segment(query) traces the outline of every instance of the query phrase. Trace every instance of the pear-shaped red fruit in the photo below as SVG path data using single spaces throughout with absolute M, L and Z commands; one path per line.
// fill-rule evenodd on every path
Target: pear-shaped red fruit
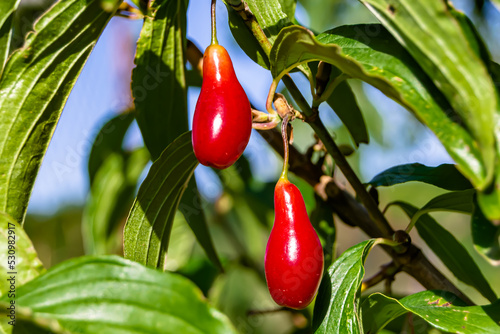
M 252 127 L 252 115 L 249 101 L 235 74 L 231 60 L 226 50 L 221 45 L 210 45 L 205 51 L 203 59 L 203 80 L 201 90 L 194 113 L 192 135 L 194 153 L 201 164 L 221 169 L 229 167 L 241 156 L 249 141 Z
M 321 243 L 308 217 L 303 198 L 298 188 L 285 178 L 280 178 L 275 188 L 274 204 L 275 208 L 275 221 L 267 245 L 265 259 L 265 271 L 268 288 L 273 299 L 279 305 L 295 309 L 303 309 L 311 303 L 317 293 L 323 273 L 324 259 Z

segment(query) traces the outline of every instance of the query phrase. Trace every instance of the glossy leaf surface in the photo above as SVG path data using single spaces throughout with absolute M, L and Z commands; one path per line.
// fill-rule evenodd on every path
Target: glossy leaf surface
M 285 2 L 290 3 L 290 0 L 249 0 L 244 2 L 246 2 L 251 12 L 254 14 L 255 18 L 272 44 L 282 28 L 291 24 L 290 19 L 284 11 L 280 2 Z M 228 7 L 229 19 L 229 23 L 233 36 L 241 48 L 255 62 L 267 69 L 269 68 L 268 57 L 240 16 L 230 5 L 232 3 L 237 4 L 241 3 L 240 1 L 228 0 L 224 0 Z M 291 12 L 292 7 L 290 4 L 284 8 L 287 12 Z
M 29 34 L 23 48 L 16 51 L 9 59 L 0 79 L 0 109 L 3 113 L 0 122 L 0 211 L 6 212 L 19 222 L 23 220 L 34 181 L 49 142 L 68 96 L 78 76 L 103 29 L 114 13 L 105 12 L 101 9 L 99 0 L 60 0 L 34 24 L 35 33 Z
M 188 1 L 182 0 L 156 0 L 149 3 L 149 13 L 145 19 L 138 42 L 135 61 L 136 65 L 132 75 L 132 91 L 137 112 L 137 120 L 144 138 L 145 143 L 151 154 L 153 162 L 157 159 L 166 147 L 181 134 L 188 131 L 187 92 L 185 62 L 186 5 Z M 211 239 L 203 211 L 199 204 L 200 200 L 195 180 L 191 179 L 188 184 L 188 188 L 182 197 L 180 208 L 198 240 L 210 259 L 218 268 L 222 269 Z M 142 0 L 138 0 L 143 9 L 147 3 Z
M 136 66 L 132 73 L 132 90 L 136 112 L 136 117 L 144 139 L 146 147 L 150 150 L 153 162 L 157 159 L 165 148 L 177 137 L 188 130 L 185 66 L 186 1 L 182 0 L 155 0 L 150 3 L 137 45 L 135 61 Z
M 156 268 L 164 269 L 169 241 L 170 233 L 179 202 L 198 163 L 192 149 L 191 132 L 186 132 L 168 146 L 159 158 L 153 164 L 141 186 L 128 218 L 124 231 L 124 256 L 128 259 L 132 259 L 140 263 Z
M 415 116 L 432 130 L 443 144 L 451 156 L 457 163 L 457 168 L 475 185 L 485 184 L 486 176 L 486 167 L 476 141 L 461 125 L 452 120 L 451 108 L 444 98 L 414 60 L 381 25 L 357 25 L 340 27 L 321 34 L 316 38 L 306 29 L 296 26 L 284 28 L 280 33 L 271 51 L 270 59 L 272 66 L 271 70 L 274 77 L 280 77 L 302 63 L 315 60 L 321 60 L 332 64 L 351 77 L 360 79 L 370 84 L 411 111 Z
M 15 12 L 21 0 L 4 0 L 0 2 L 0 76 L 2 71 L 10 52 L 10 46 L 12 34 L 12 20 Z
M 328 275 L 323 278 L 315 304 L 313 318 L 313 328 L 317 334 L 352 333 L 362 333 L 362 326 L 359 311 L 359 298 L 358 291 L 361 285 L 364 274 L 364 262 L 367 256 L 374 244 L 376 240 L 367 240 L 346 250 L 328 269 Z
M 476 206 L 472 215 L 471 222 L 472 239 L 476 250 L 488 261 L 493 265 L 500 266 L 500 226 L 496 226 L 486 218 L 479 208 Z
M 473 199 L 475 192 L 474 190 L 463 190 L 465 191 L 460 191 L 445 193 L 441 195 L 437 196 L 432 199 L 416 212 L 414 216 L 412 217 L 412 221 L 415 221 L 419 219 L 419 217 L 427 213 L 435 211 L 446 211 L 470 214 L 474 209 Z
M 193 283 L 177 274 L 160 272 L 116 256 L 105 257 L 83 257 L 67 261 L 51 269 L 45 274 L 17 289 L 16 305 L 24 311 L 25 316 L 29 315 L 28 321 L 46 324 L 50 321 L 57 321 L 60 328 L 75 334 L 116 333 L 127 334 L 148 333 L 187 333 L 191 334 L 208 333 L 237 333 L 224 315 L 207 304 L 201 292 Z M 1 325 L 6 333 L 11 333 L 12 327 L 2 322 Z M 0 301 L 7 302 L 4 296 Z
M 419 217 L 415 226 L 420 236 L 427 244 L 430 248 L 459 280 L 476 288 L 484 297 L 493 302 L 498 298 L 479 268 L 479 267 L 463 245 L 449 232 L 439 224 L 428 214 L 424 214 Z M 408 216 L 413 219 L 419 210 L 411 205 L 403 202 L 396 202 Z
M 363 302 L 362 307 L 363 321 L 365 333 L 375 334 L 392 320 L 408 312 L 417 315 L 435 327 L 446 332 L 470 334 L 481 333 L 498 333 L 500 330 L 500 300 L 490 305 L 480 306 L 468 306 L 456 296 L 449 292 L 439 291 L 424 291 L 406 297 L 399 300 L 377 293 L 372 294 Z
M 295 13 L 296 8 L 297 0 L 279 0 L 281 6 L 281 10 L 287 15 L 289 20 L 292 21 L 294 21 Z
M 360 0 L 382 23 L 409 52 L 446 97 L 479 144 L 488 177 L 476 186 L 482 189 L 486 187 L 491 180 L 494 170 L 494 116 L 498 107 L 495 88 L 485 65 L 472 47 L 468 37 L 461 28 L 460 23 L 450 11 L 449 6 L 445 0 L 439 0 L 428 2 L 405 0 L 398 1 L 390 0 Z
M 430 167 L 417 163 L 411 163 L 392 167 L 374 176 L 368 183 L 369 184 L 376 187 L 381 186 L 390 186 L 412 181 L 424 182 L 447 190 L 462 190 L 471 189 L 472 187 L 471 183 L 456 169 L 455 165 L 449 164 L 444 164 L 434 167 Z

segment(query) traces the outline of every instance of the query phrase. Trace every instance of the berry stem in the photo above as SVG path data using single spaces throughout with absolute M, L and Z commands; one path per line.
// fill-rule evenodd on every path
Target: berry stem
M 289 151 L 289 146 L 287 129 L 290 116 L 289 114 L 286 114 L 284 118 L 283 119 L 281 129 L 283 141 L 284 157 L 282 173 L 281 174 L 280 179 L 288 180 L 288 173 Z
M 277 80 L 273 80 L 273 81 L 270 87 L 266 101 L 266 109 L 269 114 L 274 115 L 276 114 L 276 112 L 273 107 L 272 105 L 274 97 L 278 84 L 280 80 L 279 79 Z
M 216 0 L 212 0 L 211 5 L 211 45 L 218 45 L 217 35 L 216 30 L 216 10 L 215 12 L 216 6 Z

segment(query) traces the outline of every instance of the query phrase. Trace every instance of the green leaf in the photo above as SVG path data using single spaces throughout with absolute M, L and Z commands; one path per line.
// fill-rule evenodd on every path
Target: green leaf
M 23 221 L 35 178 L 48 145 L 67 98 L 78 76 L 103 29 L 113 14 L 102 11 L 99 0 L 60 0 L 34 24 L 35 33 L 29 34 L 23 48 L 14 52 L 7 63 L 0 79 L 0 109 L 2 113 L 0 120 L 0 210 L 9 214 L 18 222 Z
M 336 229 L 334 221 L 334 215 L 330 206 L 322 199 L 317 195 L 315 195 L 316 206 L 312 211 L 310 215 L 310 219 L 322 242 L 324 254 L 324 262 L 325 268 L 329 267 L 333 261 L 336 255 Z
M 486 169 L 487 177 L 482 183 L 477 184 L 478 188 L 483 189 L 491 182 L 494 171 L 494 151 L 495 147 L 494 130 L 494 115 L 498 107 L 497 97 L 492 80 L 485 65 L 472 47 L 468 39 L 472 36 L 464 33 L 461 23 L 455 18 L 448 8 L 447 1 L 441 0 L 426 2 L 407 0 L 360 0 L 382 23 L 409 52 L 447 98 L 454 110 L 458 113 L 470 132 L 477 141 L 482 154 Z
M 451 108 L 419 66 L 412 58 L 381 25 L 356 25 L 340 27 L 321 34 L 316 38 L 306 29 L 296 26 L 284 28 L 281 32 L 272 48 L 270 59 L 272 66 L 271 70 L 274 77 L 281 77 L 295 67 L 304 62 L 321 60 L 332 64 L 351 77 L 360 79 L 370 84 L 409 110 L 434 132 L 457 164 L 457 168 L 475 185 L 483 185 L 486 181 L 486 168 L 476 141 L 459 123 L 453 122 Z
M 487 47 L 473 23 L 464 13 L 453 8 L 452 2 L 448 2 L 447 5 L 450 12 L 458 22 L 467 41 L 474 52 L 483 62 L 487 68 L 491 68 L 491 56 Z
M 182 134 L 188 130 L 187 93 L 185 64 L 186 24 L 186 1 L 153 0 L 149 6 L 149 12 L 146 16 L 138 43 L 135 61 L 136 65 L 132 75 L 132 89 L 137 115 L 137 120 L 146 145 L 155 161 L 166 147 Z M 196 207 L 197 214 L 190 214 L 189 208 L 193 208 L 193 204 L 201 203 L 194 179 L 187 184 L 188 188 L 181 200 L 181 208 L 189 225 L 209 258 L 218 268 L 223 269 L 217 256 L 209 233 L 207 224 L 202 208 Z M 167 228 L 166 235 L 167 239 L 169 233 Z
M 254 15 L 257 21 L 272 44 L 273 44 L 277 36 L 284 27 L 291 25 L 291 21 L 287 15 L 283 10 L 280 2 L 281 2 L 290 0 L 245 0 L 250 10 Z
M 125 112 L 114 117 L 107 122 L 101 129 L 94 140 L 88 160 L 88 172 L 90 185 L 92 185 L 97 172 L 102 165 L 111 154 L 123 151 L 122 147 L 124 138 L 134 118 L 134 114 L 131 112 Z
M 379 293 L 375 293 L 369 296 L 362 304 L 363 323 L 366 333 L 374 334 L 384 327 L 391 321 L 401 315 L 410 312 L 420 317 L 435 327 L 446 332 L 470 334 L 483 333 L 498 333 L 500 330 L 500 301 L 484 306 L 467 306 L 456 296 L 450 292 L 438 291 L 424 291 L 406 297 L 399 300 L 391 298 Z
M 450 191 L 471 189 L 473 187 L 468 180 L 457 170 L 455 165 L 451 164 L 444 164 L 434 167 L 430 167 L 417 163 L 413 163 L 411 164 L 405 164 L 392 167 L 374 176 L 368 183 L 369 184 L 376 187 L 381 186 L 390 186 L 412 181 L 418 181 L 433 185 Z
M 136 117 L 146 146 L 150 151 L 153 162 L 157 159 L 165 148 L 177 137 L 188 130 L 187 111 L 187 98 L 185 73 L 186 15 L 186 5 L 184 0 L 152 0 L 149 6 L 148 13 L 145 17 L 144 22 L 137 45 L 135 61 L 136 66 L 132 73 L 132 90 L 136 112 Z
M 440 225 L 428 214 L 420 215 L 416 224 L 416 229 L 421 237 L 435 254 L 437 255 L 450 271 L 460 280 L 476 288 L 484 297 L 493 302 L 498 298 L 481 272 L 481 270 L 462 244 L 449 232 Z M 411 205 L 403 202 L 396 202 L 392 203 L 400 206 L 407 215 L 414 220 L 419 210 Z
M 474 213 L 473 211 L 471 222 L 472 237 L 475 249 L 488 261 L 493 265 L 500 265 L 500 226 L 496 226 L 489 221 L 484 215 L 479 207 L 475 205 Z
M 43 265 L 37 256 L 37 254 L 29 238 L 22 227 L 11 217 L 4 213 L 0 213 L 0 296 L 4 295 L 10 288 L 9 278 L 13 275 L 15 276 L 15 286 L 19 286 L 33 279 L 45 271 Z
M 149 0 L 131 0 L 131 2 L 137 6 L 141 11 L 141 12 L 145 14 L 147 13 L 147 9 Z
M 104 257 L 85 257 L 69 260 L 53 268 L 43 275 L 17 289 L 16 306 L 23 310 L 29 310 L 33 319 L 45 319 L 58 321 L 61 327 L 71 333 L 87 334 L 104 333 L 119 333 L 126 334 L 149 333 L 153 334 L 170 333 L 218 333 L 237 333 L 225 315 L 208 305 L 200 290 L 190 281 L 177 274 L 161 272 L 115 256 Z M 3 324 L 4 329 L 11 330 L 12 326 Z M 5 295 L 0 301 L 7 302 Z
M 124 233 L 124 256 L 143 264 L 157 268 L 164 268 L 171 228 L 179 202 L 198 163 L 193 151 L 191 139 L 191 132 L 186 132 L 167 147 L 160 157 L 153 164 L 146 178 L 141 186 L 126 223 Z
M 412 221 L 417 221 L 419 217 L 427 213 L 435 211 L 446 211 L 462 213 L 467 214 L 471 214 L 474 209 L 473 199 L 475 194 L 475 190 L 466 190 L 460 191 L 446 193 L 438 196 L 432 199 L 427 203 L 413 216 Z
M 328 104 L 336 113 L 346 127 L 353 138 L 357 147 L 361 143 L 369 143 L 369 135 L 360 109 L 358 105 L 354 94 L 348 82 L 347 81 L 343 81 L 336 87 L 334 91 L 327 100 Z
M 10 53 L 10 46 L 12 34 L 12 21 L 16 10 L 21 0 L 4 0 L 0 2 L 0 76 L 5 64 Z
M 201 87 L 202 83 L 202 78 L 198 70 L 190 70 L 186 71 L 186 82 L 187 86 Z
M 83 227 L 86 252 L 88 254 L 100 255 L 114 253 L 122 239 L 117 236 L 119 232 L 117 228 L 125 217 L 132 203 L 138 180 L 144 168 L 149 161 L 149 152 L 144 148 L 140 148 L 128 154 L 120 153 L 116 153 L 109 155 L 103 163 L 101 168 L 97 171 L 90 195 L 84 210 L 82 227 Z
M 324 276 L 315 302 L 313 318 L 313 328 L 317 334 L 326 333 L 330 334 L 339 333 L 362 333 L 362 326 L 360 321 L 359 308 L 359 296 L 358 291 L 361 285 L 364 274 L 364 262 L 368 254 L 375 243 L 375 240 L 367 240 L 346 250 L 328 269 L 328 275 Z
M 204 250 L 207 256 L 214 265 L 222 272 L 224 271 L 223 267 L 217 254 L 208 228 L 208 225 L 202 205 L 202 201 L 198 191 L 195 178 L 193 177 L 188 182 L 186 190 L 183 194 L 179 208 L 198 241 Z
M 489 219 L 493 220 L 498 221 L 500 220 L 500 193 L 499 189 L 500 185 L 500 174 L 497 174 L 496 178 L 495 183 L 487 192 L 481 192 L 483 191 L 478 192 L 478 204 L 485 215 L 487 215 Z
M 290 0 L 247 0 L 246 3 L 266 35 L 271 44 L 273 44 L 278 34 L 282 28 L 291 25 L 289 14 L 295 11 L 294 1 Z M 230 5 L 232 3 L 241 3 L 240 1 L 224 0 L 226 4 L 228 11 L 229 26 L 234 37 L 240 47 L 252 60 L 266 69 L 269 69 L 269 61 L 268 57 L 251 32 L 241 17 Z
M 279 0 L 280 6 L 281 4 L 281 9 L 287 16 L 290 21 L 294 21 L 295 15 L 296 6 L 297 0 Z
M 269 60 L 265 52 L 259 44 L 252 33 L 246 25 L 244 21 L 236 11 L 229 5 L 227 0 L 223 0 L 226 4 L 227 9 L 228 13 L 228 20 L 230 29 L 233 36 L 236 41 L 241 49 L 245 52 L 250 59 L 264 68 L 269 70 Z

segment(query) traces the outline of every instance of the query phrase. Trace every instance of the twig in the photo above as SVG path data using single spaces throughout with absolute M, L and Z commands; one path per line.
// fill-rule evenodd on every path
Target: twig
M 380 271 L 373 276 L 363 282 L 361 288 L 362 292 L 371 287 L 376 285 L 384 280 L 387 280 L 391 282 L 396 274 L 401 271 L 401 266 L 397 265 L 392 261 L 387 264 L 382 266 Z
M 324 175 L 320 167 L 313 164 L 306 156 L 302 154 L 292 145 L 290 145 L 289 170 L 309 183 L 315 189 L 316 193 L 326 201 L 337 215 L 346 223 L 352 226 L 357 226 L 372 238 L 384 237 L 382 233 L 375 224 L 365 208 L 347 192 L 339 188 L 332 178 Z M 381 246 L 392 258 L 395 264 L 400 266 L 401 270 L 413 277 L 428 290 L 443 290 L 452 292 L 465 302 L 473 306 L 472 301 L 464 294 L 437 269 L 425 256 L 417 246 L 410 244 L 407 251 L 403 254 L 399 254 L 389 247 Z M 282 139 L 281 134 L 277 131 L 258 131 L 262 136 L 278 154 L 283 155 Z
M 339 188 L 332 178 L 324 175 L 320 166 L 314 165 L 309 158 L 296 150 L 294 146 L 290 145 L 289 170 L 309 183 L 322 198 L 328 202 L 334 212 L 347 224 L 360 227 L 366 234 L 373 238 L 385 237 L 383 233 L 374 222 L 372 215 L 368 213 L 367 209 L 363 206 L 347 192 Z M 428 290 L 442 290 L 449 291 L 455 294 L 465 302 L 472 305 L 472 301 L 465 295 L 451 282 L 434 267 L 419 249 L 413 243 L 405 254 L 398 254 L 387 247 L 382 247 L 404 271 L 414 278 Z M 258 131 L 262 136 L 278 154 L 283 154 L 283 147 L 281 134 L 275 130 Z M 290 77 L 286 76 L 282 78 L 300 108 L 310 111 L 312 110 Z M 321 178 L 328 178 L 326 182 L 321 182 Z M 307 117 L 314 118 L 312 111 Z M 323 138 L 319 138 L 324 142 Z

